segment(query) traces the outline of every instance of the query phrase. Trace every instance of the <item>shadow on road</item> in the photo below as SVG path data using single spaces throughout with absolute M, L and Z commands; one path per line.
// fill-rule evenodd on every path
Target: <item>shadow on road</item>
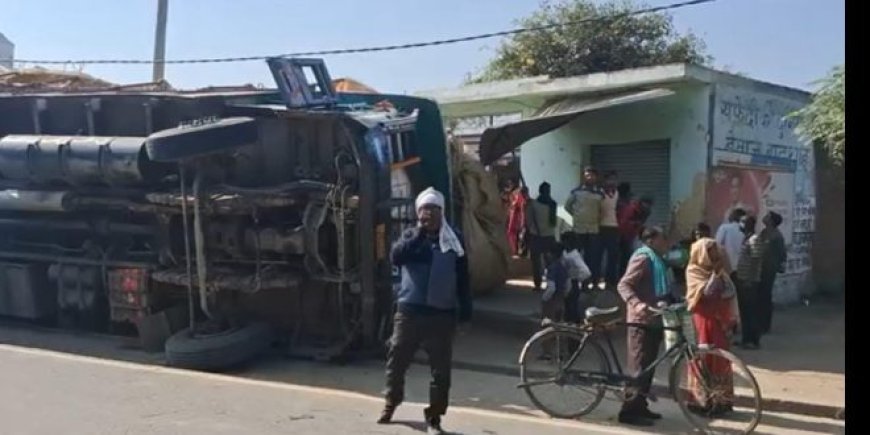
M 762 338 L 762 349 L 752 352 L 742 352 L 741 356 L 750 365 L 778 372 L 800 371 L 826 373 L 837 375 L 845 375 L 845 307 L 842 302 L 832 301 L 823 301 L 806 306 L 802 305 L 784 308 L 774 312 L 772 332 Z
M 376 360 L 356 361 L 346 365 L 317 363 L 285 357 L 278 349 L 271 354 L 249 365 L 224 374 L 251 379 L 349 391 L 380 398 L 383 387 L 383 362 Z M 32 327 L 27 325 L 0 323 L 0 343 L 105 359 L 160 366 L 164 364 L 162 354 L 148 353 L 132 348 L 129 340 L 110 336 L 86 334 Z M 454 377 L 451 406 L 491 410 L 543 418 L 543 414 L 532 407 L 524 393 L 515 387 L 517 380 L 514 376 L 457 369 Z M 844 433 L 842 424 L 817 419 L 809 421 L 797 416 L 771 414 L 765 416 L 758 433 L 779 433 L 790 430 L 829 433 Z M 428 399 L 428 367 L 414 364 L 408 373 L 406 398 L 410 402 L 425 403 Z M 661 401 L 655 406 L 663 411 L 671 410 L 664 421 L 654 429 L 655 433 L 684 433 L 689 428 L 673 402 Z M 618 403 L 614 400 L 605 400 L 597 410 L 582 419 L 585 423 L 614 427 Z M 420 420 L 398 421 L 394 423 L 425 433 L 426 428 L 421 416 Z
M 771 333 L 762 338 L 762 347 L 759 351 L 746 352 L 732 348 L 751 366 L 778 372 L 812 372 L 839 375 L 845 375 L 845 305 L 842 299 L 820 297 L 808 304 L 783 307 L 777 307 L 774 313 Z M 539 318 L 539 296 L 533 293 L 529 283 L 520 280 L 511 282 L 504 289 L 476 298 L 475 303 L 476 314 L 492 324 L 494 329 L 518 335 L 518 339 L 523 340 L 537 328 L 533 320 Z M 618 351 L 624 349 L 624 334 L 614 334 Z M 526 325 L 518 326 L 519 320 L 524 318 Z
M 423 433 L 427 433 L 427 423 L 420 421 L 396 420 L 389 425 L 394 425 L 403 426 L 416 431 Z M 450 435 L 464 435 L 459 432 L 445 430 L 445 434 Z
M 407 427 L 411 429 L 419 432 L 426 433 L 427 431 L 427 426 L 425 422 L 419 421 L 401 420 L 394 421 L 389 425 L 399 425 Z

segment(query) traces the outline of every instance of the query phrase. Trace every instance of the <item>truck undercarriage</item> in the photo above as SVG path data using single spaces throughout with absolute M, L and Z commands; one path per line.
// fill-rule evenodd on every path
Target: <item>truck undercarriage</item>
M 386 333 L 390 313 L 392 272 L 386 256 L 391 237 L 412 221 L 407 198 L 393 198 L 390 189 L 390 163 L 413 154 L 417 114 L 414 109 L 337 104 L 325 69 L 317 61 L 270 60 L 280 91 L 209 94 L 100 92 L 71 94 L 0 94 L 0 315 L 59 323 L 65 326 L 102 330 L 133 325 L 147 347 L 165 347 L 170 364 L 214 370 L 242 361 L 272 341 L 285 342 L 294 353 L 329 358 L 360 349 L 377 349 Z M 313 68 L 318 83 L 305 83 L 303 74 L 291 74 L 301 67 Z

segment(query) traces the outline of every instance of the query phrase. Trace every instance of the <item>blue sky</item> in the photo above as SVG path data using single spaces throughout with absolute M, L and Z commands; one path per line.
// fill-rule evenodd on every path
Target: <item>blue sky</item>
M 430 40 L 513 28 L 516 20 L 536 9 L 539 0 L 394 0 L 170 0 L 167 58 L 185 58 L 263 55 L 312 50 L 367 46 Z M 759 79 L 811 90 L 811 82 L 845 59 L 845 0 L 720 0 L 713 3 L 673 11 L 675 25 L 682 31 L 690 29 L 705 40 L 710 53 L 715 57 L 715 65 Z M 0 31 L 17 44 L 16 57 L 23 59 L 150 58 L 152 54 L 156 0 L 1 0 L 0 5 Z M 458 85 L 467 73 L 481 68 L 491 57 L 500 40 L 492 39 L 445 46 L 384 53 L 330 56 L 325 59 L 334 77 L 350 76 L 385 92 L 407 92 Z M 167 66 L 167 78 L 174 86 L 184 88 L 245 83 L 273 85 L 267 67 L 262 60 L 244 63 Z M 150 65 L 95 65 L 85 67 L 84 72 L 118 83 L 150 81 Z M 675 0 L 647 0 L 650 5 L 665 5 Z

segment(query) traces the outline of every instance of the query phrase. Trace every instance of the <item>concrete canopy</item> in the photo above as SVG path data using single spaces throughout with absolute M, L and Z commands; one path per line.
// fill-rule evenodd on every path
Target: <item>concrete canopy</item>
M 686 82 L 736 84 L 792 98 L 809 100 L 809 92 L 774 84 L 691 64 L 669 64 L 657 66 L 561 78 L 542 76 L 467 85 L 459 87 L 429 90 L 415 93 L 416 95 L 435 100 L 439 104 L 443 117 L 457 118 L 521 112 L 528 116 L 534 113 L 550 101 L 571 96 L 583 96 L 590 97 L 674 85 Z

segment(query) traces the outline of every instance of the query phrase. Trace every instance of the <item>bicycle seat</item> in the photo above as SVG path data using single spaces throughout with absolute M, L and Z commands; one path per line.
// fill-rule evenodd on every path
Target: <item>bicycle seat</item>
M 609 316 L 615 314 L 619 312 L 619 307 L 604 308 L 592 307 L 588 307 L 585 312 L 586 320 L 589 322 L 600 322 L 605 320 Z

